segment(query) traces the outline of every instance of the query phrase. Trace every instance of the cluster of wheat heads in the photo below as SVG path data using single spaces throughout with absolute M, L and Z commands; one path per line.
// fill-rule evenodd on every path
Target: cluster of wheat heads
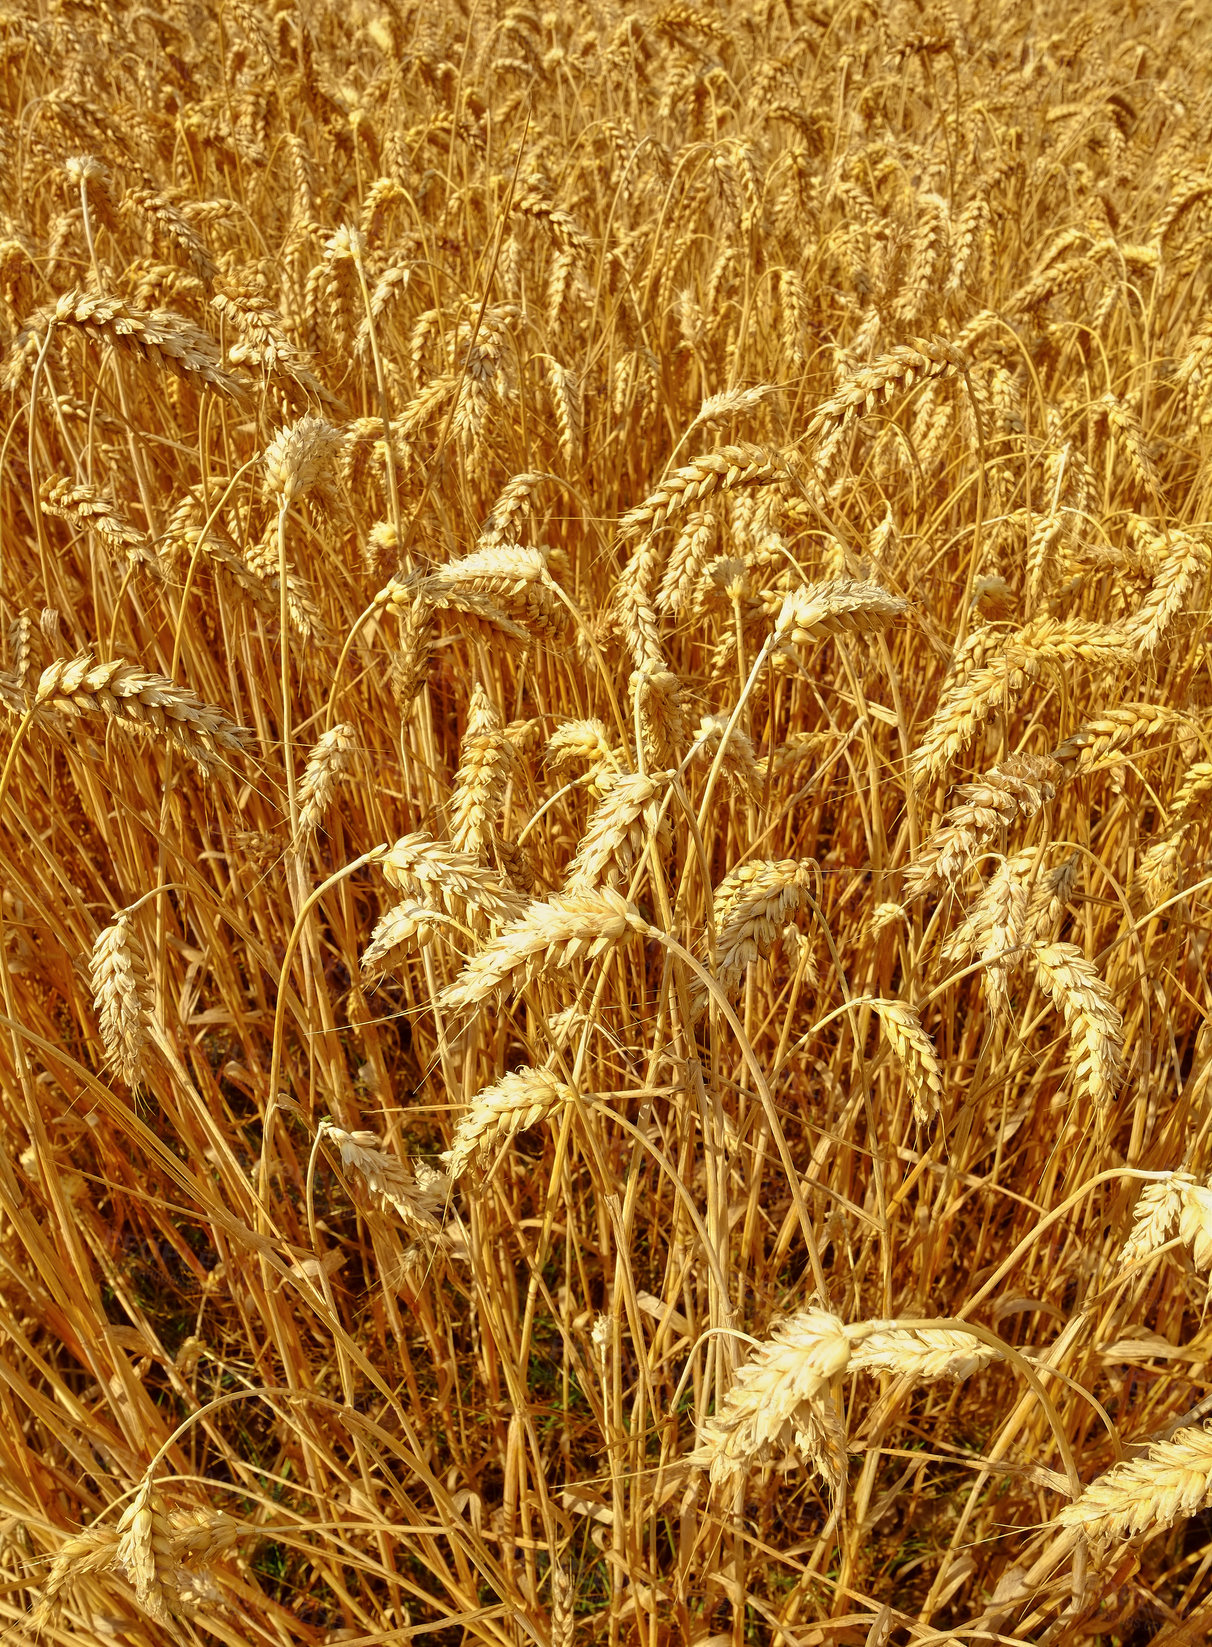
M 1202 1424 L 1212 1237 L 1207 956 L 1212 779 L 1207 482 L 1212 401 L 1208 29 L 1199 8 L 756 3 L 518 8 L 388 0 L 199 6 L 45 0 L 0 15 L 0 588 L 6 644 L 0 664 L 0 1619 L 12 1641 L 383 1642 L 628 1645 L 1136 1639 L 1202 1601 L 1212 1448 Z

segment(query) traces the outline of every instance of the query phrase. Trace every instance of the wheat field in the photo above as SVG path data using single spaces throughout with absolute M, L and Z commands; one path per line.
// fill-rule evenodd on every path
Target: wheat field
M 5 1643 L 559 1647 L 916 1647 L 1017 1641 L 1191 1647 L 1212 1631 L 1212 1046 L 1208 957 L 1212 846 L 1212 20 L 1201 6 L 756 0 L 504 7 L 493 0 L 24 0 L 0 14 L 0 704 L 0 1625 Z

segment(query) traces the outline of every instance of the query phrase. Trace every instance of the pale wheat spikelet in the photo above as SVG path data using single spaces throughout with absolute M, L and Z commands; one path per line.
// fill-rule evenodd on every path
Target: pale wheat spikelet
M 165 1507 L 161 1495 L 154 1490 L 150 1478 L 145 1478 L 117 1524 L 118 1541 L 114 1562 L 132 1584 L 140 1607 L 158 1622 L 168 1623 L 170 1616 L 171 1561 L 169 1556 L 170 1530 Z
M 459 917 L 464 909 L 477 911 L 497 923 L 515 921 L 525 908 L 520 899 L 474 856 L 456 851 L 421 831 L 396 840 L 380 862 L 385 879 L 398 891 Z
M 1184 1242 L 1191 1246 L 1193 1260 L 1197 1268 L 1204 1270 L 1212 1269 L 1212 1189 L 1203 1184 L 1184 1182 L 1180 1190 L 1179 1235 Z
M 220 1594 L 209 1582 L 207 1570 L 234 1547 L 240 1526 L 231 1516 L 205 1508 L 177 1508 L 166 1513 L 160 1495 L 145 1482 L 117 1526 L 95 1525 L 66 1540 L 56 1553 L 29 1623 L 36 1633 L 54 1622 L 72 1580 L 97 1572 L 117 1572 L 131 1581 L 137 1592 L 141 1581 L 146 1589 L 139 1602 L 154 1616 L 163 1620 L 172 1612 L 188 1611 L 198 1599 L 216 1600 Z
M 870 917 L 869 926 L 870 935 L 877 940 L 887 931 L 896 926 L 906 926 L 908 922 L 908 914 L 904 906 L 893 901 L 885 901 L 876 905 Z
M 591 960 L 613 949 L 632 931 L 648 933 L 648 924 L 636 908 L 610 888 L 598 891 L 580 890 L 554 895 L 548 902 L 532 902 L 523 915 L 469 961 L 457 979 L 442 992 L 438 1003 L 446 1010 L 468 1009 L 500 992 L 514 992 L 553 971 L 565 969 L 573 960 Z
M 726 995 L 734 995 L 750 962 L 768 956 L 785 925 L 808 906 L 811 885 L 818 871 L 814 860 L 752 860 L 732 870 L 714 891 L 713 904 L 717 958 L 716 978 Z M 706 993 L 699 989 L 692 1000 L 692 1010 L 698 1013 L 706 1004 Z
M 603 783 L 603 797 L 589 820 L 585 834 L 567 871 L 566 888 L 570 893 L 595 890 L 603 885 L 619 888 L 626 883 L 648 843 L 660 829 L 661 815 L 660 796 L 673 774 L 665 771 L 647 775 L 623 772 Z
M 947 261 L 952 230 L 950 209 L 947 201 L 935 193 L 919 192 L 914 203 L 915 222 L 910 249 L 910 256 L 905 278 L 893 305 L 893 318 L 901 326 L 908 327 L 921 318 L 924 311 L 937 301 L 936 292 L 941 264 Z
M 572 469 L 577 463 L 581 442 L 582 423 L 581 390 L 580 382 L 576 373 L 549 358 L 547 362 L 547 374 L 552 404 L 555 415 L 560 455 L 567 468 Z
M 1053 1527 L 1082 1529 L 1088 1538 L 1102 1543 L 1164 1528 L 1205 1508 L 1212 1497 L 1212 1429 L 1199 1425 L 1178 1430 L 1168 1441 L 1151 1443 L 1145 1455 L 1121 1461 L 1089 1484 L 1078 1499 L 1064 1507 L 1052 1523 Z
M 1205 536 L 1200 532 L 1176 532 L 1170 538 L 1171 549 L 1154 576 L 1151 588 L 1139 608 L 1128 618 L 1125 626 L 1129 642 L 1139 657 L 1146 657 L 1157 649 L 1175 619 L 1188 609 L 1192 592 L 1198 580 L 1206 576 L 1212 557 Z
M 43 512 L 78 524 L 92 530 L 112 550 L 120 553 L 133 563 L 156 563 L 147 534 L 128 520 L 114 502 L 100 495 L 89 486 L 76 485 L 65 479 L 43 483 L 40 502 Z
M 1148 450 L 1143 430 L 1136 414 L 1122 399 L 1108 392 L 1094 405 L 1094 411 L 1105 416 L 1127 461 L 1127 466 L 1141 488 L 1153 498 L 1158 498 L 1161 490 L 1161 477 Z
M 1151 905 L 1163 903 L 1178 880 L 1187 833 L 1206 810 L 1212 795 L 1212 762 L 1199 762 L 1187 769 L 1172 800 L 1166 828 L 1144 855 L 1137 869 L 1136 878 Z
M 1029 819 L 1053 799 L 1063 775 L 1057 762 L 1048 757 L 1015 754 L 976 783 L 960 786 L 961 801 L 947 812 L 936 831 L 923 843 L 918 857 L 906 872 L 904 888 L 906 902 L 923 895 L 940 886 L 955 887 L 993 836 L 1019 818 Z
M 1053 938 L 1062 919 L 1076 881 L 1078 862 L 1078 856 L 1075 852 L 1069 859 L 1040 876 L 1031 893 L 1025 920 L 1024 942 L 1046 945 Z
M 251 291 L 230 289 L 212 296 L 210 304 L 225 322 L 234 326 L 240 338 L 228 347 L 228 359 L 231 364 L 258 368 L 265 379 L 277 388 L 288 387 L 296 396 L 299 391 L 320 400 L 331 401 L 332 397 L 315 376 L 308 358 L 289 338 L 282 316 L 267 300 Z
M 475 550 L 468 555 L 437 567 L 422 583 L 422 592 L 434 603 L 442 594 L 479 596 L 488 600 L 536 637 L 556 637 L 565 627 L 568 612 L 556 592 L 543 550 L 507 543 Z
M 708 510 L 694 510 L 687 515 L 669 552 L 661 582 L 654 601 L 656 611 L 681 618 L 689 607 L 695 584 L 710 558 L 716 537 L 717 528 L 714 516 Z
M 702 1425 L 692 1463 L 709 1471 L 712 1485 L 726 1482 L 771 1457 L 773 1449 L 796 1445 L 808 1463 L 822 1473 L 834 1495 L 842 1492 L 845 1466 L 841 1426 L 828 1386 L 850 1364 L 851 1346 L 840 1318 L 814 1308 L 777 1324 L 737 1373 L 735 1381 L 718 1406 L 716 1414 Z
M 610 775 L 622 772 L 626 755 L 612 744 L 608 730 L 600 719 L 590 719 L 561 722 L 548 741 L 546 755 L 548 762 L 558 770 L 575 763 L 586 763 L 590 768 L 590 776 L 600 796 Z
M 440 1214 L 447 1198 L 448 1180 L 444 1175 L 427 1168 L 410 1172 L 396 1156 L 386 1151 L 378 1135 L 367 1130 L 347 1131 L 326 1117 L 320 1124 L 319 1136 L 332 1142 L 339 1151 L 342 1166 L 358 1175 L 371 1195 L 378 1197 L 394 1209 L 407 1229 L 418 1236 L 435 1238 L 441 1234 Z
M 348 723 L 338 723 L 325 732 L 310 751 L 298 791 L 299 833 L 302 838 L 314 832 L 331 803 L 338 784 L 350 771 L 356 751 L 356 735 L 354 727 Z
M 575 1634 L 576 1621 L 574 1608 L 575 1596 L 572 1583 L 562 1565 L 553 1558 L 551 1568 L 551 1647 L 572 1647 Z
M 642 670 L 652 664 L 661 664 L 663 657 L 658 615 L 653 602 L 652 588 L 661 562 L 660 542 L 655 532 L 643 536 L 622 571 L 612 604 L 618 627 L 638 669 Z
M 384 913 L 373 928 L 369 942 L 360 959 L 361 968 L 369 975 L 380 974 L 392 952 L 405 944 L 414 942 L 421 949 L 433 940 L 438 925 L 445 919 L 450 919 L 426 904 L 415 902 L 403 902 Z
M 243 553 L 243 562 L 246 570 L 261 586 L 275 614 L 280 609 L 281 571 L 281 549 L 278 519 L 271 519 L 259 539 L 247 543 Z M 306 640 L 318 639 L 324 635 L 324 623 L 311 587 L 288 560 L 286 568 L 286 599 L 288 623 Z
M 968 1333 L 953 1329 L 913 1324 L 891 1328 L 876 1322 L 846 1328 L 847 1334 L 853 1339 L 849 1370 L 891 1373 L 924 1382 L 946 1379 L 962 1380 L 1002 1357 L 998 1349 Z
M 760 778 L 764 782 L 768 771 L 776 778 L 781 778 L 822 753 L 830 745 L 831 734 L 795 732 L 788 735 L 787 740 L 765 756 L 756 758 Z
M 191 691 L 160 675 L 145 671 L 120 659 L 97 663 L 88 655 L 58 660 L 43 671 L 33 697 L 36 708 L 69 716 L 92 712 L 104 714 L 126 729 L 158 734 L 181 748 L 207 772 L 221 753 L 243 749 L 248 734 L 229 720 L 219 708 L 203 703 Z
M 805 431 L 805 438 L 819 445 L 818 465 L 825 468 L 835 438 L 859 418 L 868 415 L 881 402 L 887 403 L 898 391 L 907 390 L 917 381 L 952 375 L 965 370 L 966 358 L 954 346 L 939 337 L 897 346 L 868 365 L 861 366 L 844 379 L 832 395 L 818 406 L 809 419 Z
M 796 589 L 785 597 L 776 619 L 775 632 L 782 651 L 810 644 L 830 636 L 849 633 L 861 634 L 883 629 L 907 611 L 907 602 L 874 583 L 848 579 L 841 579 Z
M 702 402 L 698 411 L 689 427 L 688 433 L 701 426 L 722 421 L 758 407 L 768 395 L 777 392 L 777 386 L 772 384 L 761 384 L 751 387 L 737 387 L 708 396 Z
M 526 1067 L 505 1075 L 501 1080 L 477 1094 L 457 1124 L 448 1163 L 448 1172 L 452 1183 L 469 1170 L 485 1172 L 495 1152 L 515 1135 L 553 1114 L 573 1099 L 572 1090 L 548 1071 Z
M 218 349 L 213 339 L 179 314 L 164 310 L 141 311 L 111 294 L 74 290 L 66 292 L 53 303 L 29 315 L 14 343 L 3 376 L 8 388 L 17 389 L 41 352 L 49 334 L 65 329 L 78 331 L 96 345 L 106 344 L 238 399 L 246 394 L 244 383 L 221 367 Z
M 94 1525 L 65 1540 L 56 1553 L 41 1587 L 38 1602 L 30 1616 L 29 1625 L 35 1636 L 54 1623 L 64 1602 L 65 1594 L 74 1581 L 91 1573 L 109 1571 L 116 1565 L 119 1535 L 116 1528 L 106 1525 Z
M 664 769 L 675 767 L 680 761 L 686 744 L 686 703 L 690 694 L 685 682 L 658 656 L 651 656 L 628 678 L 629 695 L 638 721 L 646 767 Z
M 122 214 L 141 217 L 153 234 L 167 240 L 186 258 L 203 284 L 208 286 L 217 272 L 215 261 L 188 218 L 160 191 L 145 188 L 126 191 L 118 209 Z
M 521 523 L 534 498 L 534 494 L 541 485 L 557 478 L 541 471 L 528 471 L 513 476 L 506 484 L 492 506 L 489 514 L 481 526 L 477 548 L 498 547 L 506 543 L 518 542 Z
M 90 970 L 95 1006 L 108 1061 L 131 1089 L 138 1084 L 153 1009 L 152 988 L 140 939 L 131 916 L 123 910 L 98 936 L 93 947 Z
M 1150 1256 L 1167 1242 L 1178 1221 L 1183 1208 L 1184 1190 L 1195 1181 L 1187 1173 L 1175 1172 L 1155 1182 L 1147 1183 L 1139 1195 L 1133 1214 L 1133 1228 L 1119 1255 L 1119 1264 L 1127 1265 Z
M 878 999 L 871 1002 L 894 1055 L 905 1074 L 916 1123 L 924 1125 L 941 1112 L 943 1093 L 942 1070 L 933 1044 L 923 1027 L 917 1010 L 906 1001 Z
M 953 759 L 971 743 L 989 715 L 1000 705 L 1010 703 L 1027 682 L 1038 678 L 1045 670 L 1121 663 L 1128 644 L 1123 630 L 1082 619 L 1057 619 L 1047 615 L 1002 638 L 1000 651 L 947 688 L 911 761 L 913 778 L 919 785 L 942 777 Z
M 970 270 L 978 276 L 984 260 L 982 254 L 991 226 L 991 211 L 987 193 L 983 191 L 969 201 L 956 220 L 953 229 L 950 252 L 950 269 L 944 285 L 944 296 L 954 297 L 963 290 Z
M 421 594 L 400 584 L 392 584 L 387 587 L 396 591 L 396 595 L 381 603 L 398 616 L 400 645 L 392 652 L 390 681 L 392 691 L 402 712 L 406 714 L 426 683 L 431 665 L 436 637 L 432 606 Z
M 473 686 L 466 728 L 460 746 L 460 763 L 451 800 L 450 844 L 455 851 L 482 858 L 494 839 L 509 771 L 510 751 L 502 729 L 502 717 L 477 681 Z
M 724 747 L 721 769 L 731 789 L 746 801 L 755 802 L 760 799 L 763 787 L 763 773 L 758 763 L 752 740 L 738 725 L 733 728 Z M 690 756 L 709 766 L 715 759 L 730 718 L 727 714 L 702 715 Z
M 1134 879 L 1134 890 L 1139 889 L 1150 907 L 1156 907 L 1166 902 L 1178 884 L 1182 862 L 1185 832 L 1181 828 L 1166 834 L 1151 844 L 1139 862 Z
M 1077 777 L 1112 764 L 1119 753 L 1141 739 L 1151 737 L 1174 727 L 1184 719 L 1178 711 L 1166 705 L 1152 702 L 1129 702 L 1101 712 L 1085 722 L 1059 746 L 1052 751 L 1052 757 L 1065 767 L 1069 777 Z
M 622 516 L 618 524 L 619 537 L 646 536 L 656 532 L 674 515 L 699 503 L 715 492 L 744 486 L 773 484 L 788 479 L 789 471 L 780 457 L 757 446 L 741 444 L 723 447 L 695 458 L 666 477 L 644 501 Z
M 325 496 L 329 491 L 342 437 L 334 426 L 321 418 L 308 414 L 276 432 L 264 453 L 265 482 L 267 495 L 285 507 L 314 490 Z
M 8 638 L 8 654 L 11 667 L 9 675 L 18 690 L 24 689 L 30 673 L 35 625 L 30 613 L 22 613 L 9 625 Z
M 948 960 L 962 960 L 974 952 L 982 960 L 981 983 L 994 1014 L 1008 1011 L 1008 974 L 1028 936 L 1031 901 L 1036 886 L 1035 872 L 1039 854 L 1030 847 L 1000 861 L 977 900 L 945 945 L 944 954 Z
M 1107 984 L 1081 950 L 1071 943 L 1057 943 L 1030 950 L 1030 958 L 1041 984 L 1064 1019 L 1069 1030 L 1075 1058 L 1074 1072 L 1080 1088 L 1097 1105 L 1109 1104 L 1121 1077 L 1122 1019 L 1114 1005 Z

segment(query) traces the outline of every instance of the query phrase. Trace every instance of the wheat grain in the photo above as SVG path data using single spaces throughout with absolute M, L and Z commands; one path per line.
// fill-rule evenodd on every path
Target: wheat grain
M 428 1169 L 422 1172 L 415 1166 L 411 1174 L 396 1156 L 384 1150 L 377 1134 L 366 1130 L 348 1131 L 327 1118 L 320 1123 L 319 1135 L 336 1145 L 343 1167 L 356 1173 L 370 1193 L 392 1207 L 410 1233 L 426 1239 L 437 1239 L 441 1233 L 440 1214 L 447 1197 L 447 1181 L 444 1175 Z
M 909 900 L 923 895 L 940 885 L 955 887 L 970 870 L 977 857 L 994 835 L 1020 818 L 1029 819 L 1053 799 L 1063 772 L 1058 762 L 1049 757 L 1017 755 L 991 770 L 978 783 L 961 786 L 962 801 L 948 811 L 939 827 L 923 845 L 917 860 L 911 865 L 905 876 L 905 898 Z
M 740 444 L 700 455 L 668 476 L 643 502 L 622 516 L 618 525 L 619 537 L 650 536 L 668 523 L 671 517 L 703 501 L 714 493 L 752 485 L 771 485 L 788 478 L 789 471 L 780 457 L 757 446 Z
M 586 833 L 567 872 L 566 889 L 571 893 L 595 890 L 603 886 L 623 888 L 650 841 L 655 841 L 658 851 L 662 849 L 661 795 L 673 774 L 665 772 L 644 775 L 622 772 L 601 781 L 602 798 L 589 821 Z
M 1176 1225 L 1182 1209 L 1184 1184 L 1189 1181 L 1186 1174 L 1174 1173 L 1145 1186 L 1138 1199 L 1133 1214 L 1133 1227 L 1119 1254 L 1120 1265 L 1132 1264 L 1150 1256 L 1165 1244 Z
M 456 851 L 481 859 L 494 841 L 510 765 L 509 746 L 504 736 L 501 717 L 478 682 L 473 684 L 466 728 L 460 747 L 460 763 L 451 800 L 450 844 Z
M 780 1322 L 741 1368 L 714 1416 L 701 1426 L 694 1462 L 708 1470 L 713 1484 L 721 1483 L 770 1457 L 773 1448 L 795 1444 L 808 1462 L 823 1475 L 833 1494 L 840 1493 L 844 1480 L 844 1460 L 841 1424 L 829 1393 L 829 1383 L 849 1365 L 851 1346 L 841 1321 L 830 1313 L 812 1309 Z
M 37 1634 L 55 1623 L 74 1580 L 86 1578 L 91 1573 L 109 1570 L 116 1565 L 119 1535 L 116 1527 L 98 1524 L 64 1540 L 57 1551 L 42 1585 L 38 1602 L 29 1620 L 30 1628 Z
M 115 1562 L 133 1585 L 138 1603 L 151 1617 L 166 1624 L 170 1618 L 169 1581 L 169 1528 L 165 1506 L 161 1495 L 154 1490 L 150 1478 L 145 1478 L 118 1523 Z
M 97 345 L 107 344 L 234 398 L 244 398 L 244 382 L 220 367 L 218 350 L 212 338 L 180 315 L 166 310 L 140 311 L 112 294 L 88 293 L 77 289 L 66 292 L 52 304 L 29 314 L 17 338 L 5 370 L 6 386 L 16 390 L 52 335 L 72 328 Z
M 1001 1352 L 994 1346 L 961 1331 L 941 1327 L 908 1325 L 891 1330 L 878 1323 L 868 1323 L 859 1328 L 846 1328 L 852 1342 L 849 1370 L 893 1373 L 921 1382 L 949 1379 L 963 1380 L 1001 1357 Z
M 470 908 L 497 922 L 511 922 L 520 914 L 522 906 L 514 894 L 474 857 L 435 840 L 425 832 L 415 832 L 396 841 L 380 861 L 383 874 L 388 883 L 401 892 L 419 896 L 422 902 L 437 900 L 437 906 L 455 916 Z
M 752 861 L 730 871 L 715 891 L 713 901 L 717 957 L 716 978 L 727 995 L 734 994 L 749 964 L 769 954 L 787 921 L 809 906 L 810 890 L 818 868 L 812 860 L 790 860 Z M 700 988 L 693 999 L 693 1010 L 700 1011 L 706 1006 L 706 995 Z
M 130 522 L 112 501 L 101 496 L 88 486 L 76 485 L 64 479 L 43 484 L 40 505 L 44 512 L 91 528 L 112 549 L 119 552 L 132 563 L 154 564 L 155 558 L 151 551 L 147 534 Z

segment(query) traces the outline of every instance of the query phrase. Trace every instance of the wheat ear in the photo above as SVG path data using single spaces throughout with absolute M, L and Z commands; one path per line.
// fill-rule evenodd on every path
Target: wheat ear
M 849 1365 L 851 1346 L 840 1318 L 821 1310 L 809 1310 L 779 1323 L 740 1370 L 714 1416 L 702 1424 L 692 1462 L 708 1470 L 714 1486 L 769 1458 L 773 1448 L 794 1442 L 809 1463 L 823 1475 L 834 1494 L 842 1492 L 845 1466 L 841 1423 L 829 1392 L 829 1383 Z
M 460 974 L 439 996 L 439 1006 L 450 1011 L 470 1008 L 500 992 L 516 990 L 554 970 L 563 968 L 576 959 L 594 959 L 624 940 L 630 930 L 647 934 L 649 927 L 640 912 L 615 891 L 606 888 L 599 891 L 583 890 L 556 895 L 546 902 L 533 902 L 522 916 L 472 958 Z
M 95 1006 L 108 1061 L 132 1089 L 139 1083 L 148 1027 L 152 1017 L 152 990 L 141 943 L 131 916 L 125 911 L 99 933 L 93 948 L 90 967 Z
M 163 736 L 193 758 L 205 773 L 211 770 L 219 753 L 244 749 L 249 734 L 229 720 L 220 708 L 203 703 L 194 693 L 163 676 L 142 670 L 119 659 L 97 664 L 87 655 L 72 659 L 60 659 L 43 671 L 34 694 L 34 708 L 75 716 L 85 712 L 102 713 L 127 729 L 142 730 Z
M 1081 1529 L 1092 1540 L 1103 1542 L 1130 1537 L 1168 1527 L 1181 1518 L 1194 1515 L 1212 1501 L 1212 1430 L 1201 1425 L 1178 1430 L 1169 1440 L 1151 1444 L 1144 1456 L 1121 1461 L 1091 1483 L 1078 1499 L 1063 1509 L 1052 1524 L 1057 1527 Z
M 1056 943 L 1032 950 L 1030 956 L 1040 980 L 1069 1029 L 1075 1056 L 1075 1074 L 1080 1087 L 1098 1105 L 1110 1103 L 1121 1076 L 1122 1018 L 1112 1001 L 1109 987 L 1086 956 L 1072 943 Z
M 882 999 L 872 1002 L 893 1053 L 906 1075 L 916 1121 L 922 1126 L 941 1112 L 943 1089 L 942 1071 L 932 1042 L 923 1028 L 917 1011 L 908 1002 Z
M 573 1090 L 548 1071 L 527 1067 L 514 1071 L 476 1095 L 468 1111 L 458 1122 L 448 1162 L 449 1177 L 454 1181 L 470 1170 L 485 1170 L 495 1150 L 509 1141 L 515 1134 L 536 1124 L 573 1100 Z
M 304 838 L 314 832 L 331 803 L 339 782 L 349 773 L 356 750 L 356 735 L 354 727 L 347 723 L 338 723 L 322 735 L 310 752 L 298 790 L 299 835 Z

